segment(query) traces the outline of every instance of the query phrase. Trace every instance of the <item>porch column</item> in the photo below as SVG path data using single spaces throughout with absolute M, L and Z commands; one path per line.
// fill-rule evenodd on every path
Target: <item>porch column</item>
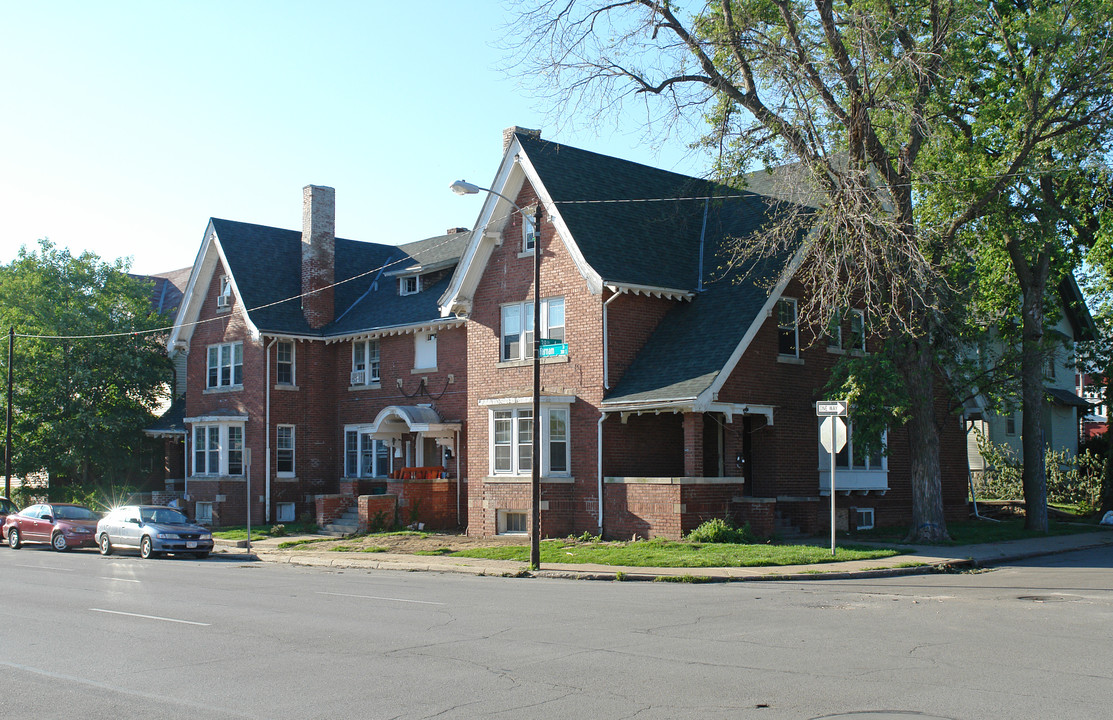
M 693 413 L 689 412 L 683 414 L 684 446 L 684 472 L 686 477 L 704 477 L 704 462 L 703 431 L 704 421 L 702 413 Z

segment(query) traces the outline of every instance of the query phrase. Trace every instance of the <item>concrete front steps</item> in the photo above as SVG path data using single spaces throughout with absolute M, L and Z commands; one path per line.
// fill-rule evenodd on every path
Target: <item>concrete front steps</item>
M 359 529 L 359 511 L 357 506 L 352 506 L 341 516 L 331 523 L 324 525 L 319 532 L 324 535 L 340 537 L 357 533 Z

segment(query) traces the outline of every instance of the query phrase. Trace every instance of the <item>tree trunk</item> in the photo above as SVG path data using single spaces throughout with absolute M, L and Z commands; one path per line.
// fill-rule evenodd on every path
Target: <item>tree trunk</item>
M 1024 288 L 1022 315 L 1022 356 L 1021 360 L 1022 432 L 1023 467 L 1022 482 L 1025 505 L 1025 529 L 1047 533 L 1048 527 L 1046 470 L 1042 423 L 1042 414 L 1044 399 L 1044 368 L 1043 341 L 1044 329 L 1042 301 L 1046 284 L 1045 278 L 1043 282 L 1036 282 Z
M 912 492 L 912 524 L 906 542 L 942 542 L 950 539 L 947 532 L 943 501 L 940 458 L 940 442 L 934 404 L 934 371 L 930 344 L 922 341 L 908 340 L 898 355 L 898 367 L 904 379 L 911 398 L 910 418 L 908 428 Z

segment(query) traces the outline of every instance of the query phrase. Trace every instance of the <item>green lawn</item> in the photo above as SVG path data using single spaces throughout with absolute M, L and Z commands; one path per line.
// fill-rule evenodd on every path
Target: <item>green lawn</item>
M 831 556 L 829 547 L 801 545 L 740 544 L 716 543 L 700 544 L 657 540 L 626 542 L 581 542 L 573 540 L 548 540 L 541 543 L 541 563 L 592 563 L 616 566 L 645 567 L 746 567 L 792 565 L 884 558 L 898 554 L 897 550 L 881 548 L 838 547 L 835 557 Z M 509 560 L 529 562 L 529 548 L 525 546 L 505 546 L 453 552 L 453 556 Z
M 1041 537 L 1042 533 L 1025 530 L 1023 519 L 1010 519 L 997 522 L 986 520 L 970 520 L 947 523 L 947 529 L 953 541 L 940 545 L 949 546 L 1000 542 L 1012 540 Z M 856 533 L 854 537 L 863 540 L 882 542 L 900 543 L 907 534 L 907 528 L 884 528 Z M 1049 526 L 1048 535 L 1062 535 L 1089 532 L 1097 529 L 1096 525 L 1077 522 L 1063 522 L 1051 520 Z
M 259 526 L 253 525 L 251 529 L 251 540 L 256 541 L 274 537 L 282 537 L 287 535 L 310 534 L 317 532 L 318 528 L 315 524 L 304 525 L 300 523 L 287 523 L 283 524 L 268 524 Z M 246 526 L 232 526 L 213 531 L 214 538 L 236 541 L 242 541 L 247 539 L 247 531 Z M 281 528 L 278 533 L 274 531 L 276 527 Z

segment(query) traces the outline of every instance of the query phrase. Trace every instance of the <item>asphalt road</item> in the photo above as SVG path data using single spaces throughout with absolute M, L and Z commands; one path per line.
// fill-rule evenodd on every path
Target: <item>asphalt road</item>
M 848 581 L 741 583 L 705 585 L 497 578 L 449 574 L 330 570 L 228 560 L 101 558 L 93 550 L 59 554 L 38 548 L 0 549 L 0 717 L 85 718 L 640 718 L 811 718 L 824 717 L 909 718 L 1110 718 L 1113 712 L 1113 548 L 1056 556 L 979 573 Z

